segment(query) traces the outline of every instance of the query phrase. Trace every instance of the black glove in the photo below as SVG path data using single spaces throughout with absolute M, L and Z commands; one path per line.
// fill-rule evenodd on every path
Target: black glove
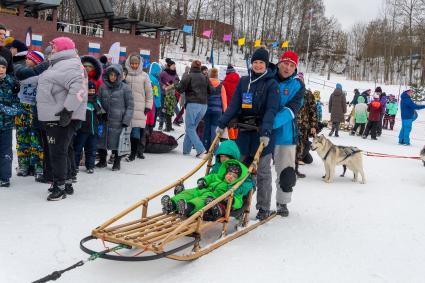
M 55 116 L 59 116 L 60 118 L 59 122 L 59 126 L 63 127 L 67 127 L 71 122 L 72 118 L 72 115 L 73 111 L 68 111 L 65 107 L 63 110 L 55 114 Z
M 206 188 L 207 187 L 207 183 L 206 183 L 205 179 L 202 178 L 198 180 L 197 183 L 197 187 L 200 189 Z
M 147 115 L 150 111 L 152 109 L 146 108 L 144 110 L 144 114 Z
M 128 126 L 127 124 L 123 123 L 122 122 L 122 127 L 125 128 L 129 127 Z

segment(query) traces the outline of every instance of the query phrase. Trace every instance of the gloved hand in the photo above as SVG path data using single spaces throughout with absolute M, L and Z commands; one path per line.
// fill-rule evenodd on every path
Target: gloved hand
M 219 127 L 217 127 L 216 130 L 216 134 L 222 136 L 223 136 L 225 130 Z
M 72 115 L 73 111 L 69 111 L 65 108 L 63 108 L 63 110 L 55 114 L 55 116 L 59 116 L 60 118 L 59 122 L 59 126 L 63 127 L 67 127 L 71 122 L 72 118 Z
M 267 148 L 267 144 L 268 145 L 270 140 L 269 137 L 265 136 L 261 136 L 260 139 L 260 143 L 263 143 L 265 148 L 266 146 Z
M 128 126 L 127 124 L 123 123 L 122 122 L 122 127 L 125 128 L 129 127 Z
M 198 180 L 197 183 L 197 187 L 200 189 L 206 188 L 207 186 L 207 184 L 205 180 L 206 179 L 202 179 L 202 178 Z
M 147 115 L 150 111 L 152 109 L 146 108 L 144 110 L 144 114 Z

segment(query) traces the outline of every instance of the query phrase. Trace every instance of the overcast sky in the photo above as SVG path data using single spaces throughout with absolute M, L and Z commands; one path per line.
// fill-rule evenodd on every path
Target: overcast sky
M 378 17 L 380 9 L 382 6 L 382 0 L 324 0 L 325 8 L 325 15 L 329 17 L 333 15 L 338 21 L 342 26 L 342 30 L 349 31 L 354 24 L 361 21 L 363 22 L 367 22 Z

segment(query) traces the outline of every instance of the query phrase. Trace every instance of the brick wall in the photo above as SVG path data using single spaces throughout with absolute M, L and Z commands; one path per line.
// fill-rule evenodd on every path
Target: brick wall
M 159 61 L 159 54 L 160 38 L 150 38 L 128 34 L 124 34 L 106 31 L 103 38 L 75 34 L 56 31 L 56 22 L 40 20 L 33 18 L 16 16 L 7 14 L 0 14 L 0 23 L 5 24 L 13 37 L 23 41 L 25 40 L 25 35 L 28 27 L 31 27 L 33 34 L 38 34 L 43 36 L 43 42 L 42 51 L 46 47 L 51 40 L 60 36 L 67 36 L 74 40 L 75 43 L 80 54 L 83 55 L 88 53 L 88 43 L 91 42 L 99 43 L 101 46 L 101 54 L 107 53 L 111 45 L 115 42 L 120 42 L 120 45 L 127 48 L 127 55 L 133 52 L 139 52 L 140 49 L 150 50 L 152 61 Z

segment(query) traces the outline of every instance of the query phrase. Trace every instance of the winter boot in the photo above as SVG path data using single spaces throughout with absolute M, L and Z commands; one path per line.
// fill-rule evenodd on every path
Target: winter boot
M 115 156 L 114 158 L 115 155 L 113 154 L 111 154 L 109 158 L 107 163 L 109 164 L 113 164 Z
M 5 181 L 1 180 L 0 183 L 0 187 L 10 187 L 10 181 Z
M 178 184 L 174 189 L 174 195 L 176 195 L 184 191 L 185 187 L 184 188 L 184 184 L 180 183 L 182 184 Z
M 276 212 L 278 216 L 279 215 L 283 217 L 287 217 L 289 215 L 289 211 L 286 204 L 280 204 L 278 202 L 276 206 L 277 210 Z
M 98 168 L 103 168 L 107 167 L 107 163 L 106 161 L 107 155 L 107 151 L 105 150 L 99 150 L 99 160 L 97 164 L 94 166 Z
M 65 198 L 66 198 L 65 185 L 54 185 L 52 189 L 52 191 L 47 198 L 48 201 L 56 201 L 61 200 Z
M 214 221 L 223 216 L 224 214 L 224 210 L 221 209 L 220 204 L 217 204 L 215 205 L 205 212 L 204 216 L 204 220 L 210 221 Z M 207 197 L 205 201 L 205 205 L 207 205 L 216 199 L 212 197 Z
M 267 210 L 260 208 L 256 216 L 256 220 L 257 219 L 261 221 L 264 220 L 269 217 L 272 213 L 272 211 L 268 210 Z
M 339 129 L 337 126 L 335 129 L 335 137 L 339 137 Z
M 175 131 L 174 130 L 172 127 L 172 117 L 168 115 L 166 115 L 165 118 L 166 127 L 165 132 Z
M 119 171 L 120 169 L 121 156 L 116 156 L 114 160 L 113 167 L 112 166 L 112 171 Z
M 19 167 L 17 171 L 17 176 L 24 177 L 28 176 L 30 175 L 29 168 L 21 167 Z
M 66 194 L 68 195 L 72 195 L 74 192 L 73 186 L 72 183 L 66 183 L 65 185 L 65 189 L 64 189 Z
M 191 204 L 189 204 L 184 200 L 182 199 L 178 201 L 176 205 L 177 213 L 180 217 L 188 217 L 193 209 L 195 207 Z
M 127 162 L 131 162 L 135 160 L 138 148 L 139 139 L 130 138 L 131 148 L 131 152 L 129 156 L 126 159 Z M 114 163 L 115 165 L 115 162 Z
M 333 134 L 335 130 L 333 127 L 332 128 L 328 136 L 331 137 Z
M 165 195 L 161 198 L 161 202 L 162 208 L 163 213 L 168 214 L 172 212 L 176 209 L 175 206 L 171 200 L 170 196 L 166 195 Z

